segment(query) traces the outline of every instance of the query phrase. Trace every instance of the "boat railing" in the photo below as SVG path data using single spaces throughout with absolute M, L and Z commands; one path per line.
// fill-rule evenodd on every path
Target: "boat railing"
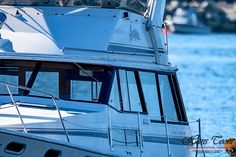
M 57 111 L 60 121 L 66 137 L 67 141 L 70 142 L 69 135 L 64 123 L 59 106 L 58 105 L 56 99 L 58 98 L 56 98 L 52 95 L 44 92 L 32 89 L 27 87 L 16 85 L 11 84 L 0 81 L 0 85 L 5 86 L 12 102 L 17 111 L 17 113 L 23 127 L 23 132 L 28 133 L 27 128 L 24 122 L 22 114 L 20 112 L 18 105 L 15 100 L 13 95 L 10 89 L 10 87 L 19 89 L 20 90 L 26 91 L 30 91 L 44 95 L 51 99 Z
M 196 124 L 197 122 L 197 133 L 198 131 L 197 138 L 198 138 L 196 143 L 195 156 L 196 157 L 198 157 L 199 151 L 199 149 L 200 147 L 203 157 L 206 157 L 202 142 L 200 141 L 202 141 L 201 124 L 201 119 L 198 119 L 198 120 L 187 122 L 181 121 L 177 123 L 182 124 L 184 124 L 182 125 L 188 124 L 188 125 L 192 123 Z M 171 157 L 172 156 L 171 153 L 170 141 L 169 130 L 169 126 L 168 128 L 169 124 L 168 123 L 172 121 L 175 121 L 173 120 L 169 117 L 166 114 L 165 116 L 161 116 L 159 117 L 164 119 L 165 127 L 165 134 L 167 142 L 167 149 L 168 157 Z
M 198 136 L 198 140 L 196 148 L 196 152 L 195 157 L 198 157 L 199 145 L 200 144 L 202 154 L 203 152 L 203 157 L 206 157 L 202 142 L 200 141 L 202 141 L 201 126 L 201 119 L 199 119 L 197 120 L 198 126 L 198 134 L 199 132 Z
M 168 157 L 171 157 L 171 154 L 170 151 L 171 153 L 170 148 L 170 140 L 169 136 L 168 123 L 168 119 L 167 118 L 169 117 L 165 116 L 162 118 L 164 118 L 165 124 L 165 130 L 167 142 L 167 147 Z
M 136 117 L 137 115 L 137 120 L 135 117 L 135 124 L 134 124 L 132 129 L 134 129 L 135 130 L 137 134 L 136 135 L 136 139 L 137 141 L 132 143 L 136 143 L 136 146 L 138 146 L 140 150 L 140 156 L 144 156 L 142 155 L 143 153 L 143 145 L 142 130 L 142 126 L 141 122 L 142 124 L 141 116 L 140 112 L 133 112 L 132 114 Z M 116 111 L 118 111 L 113 108 L 113 107 L 109 105 L 108 108 L 108 129 L 109 137 L 110 149 L 112 152 L 114 147 L 113 138 L 113 132 L 117 132 L 116 129 L 118 128 L 115 126 L 113 126 L 111 114 L 111 109 Z M 125 144 L 129 144 L 129 142 L 125 141 L 127 142 L 119 141 L 115 141 L 118 142 Z M 129 153 L 128 151 L 127 153 Z M 125 112 L 124 113 L 125 115 Z
M 32 89 L 27 87 L 16 85 L 11 84 L 0 81 L 0 86 L 5 86 L 6 89 L 9 95 L 10 99 L 12 103 L 16 109 L 17 113 L 23 127 L 23 132 L 28 133 L 27 128 L 22 115 L 19 109 L 19 104 L 15 101 L 14 96 L 12 93 L 11 88 L 16 88 L 20 90 L 27 91 L 35 92 L 46 96 L 51 99 L 57 111 L 60 121 L 66 137 L 67 141 L 70 142 L 69 135 L 64 123 L 60 109 L 56 101 L 60 99 L 58 98 L 57 98 L 50 94 L 40 91 Z M 198 120 L 190 122 L 177 122 L 183 124 L 197 123 L 198 125 L 198 141 L 196 144 L 196 152 L 195 157 L 197 157 L 199 153 L 199 147 L 201 147 L 201 152 L 202 152 L 204 157 L 205 157 L 205 154 L 203 146 L 201 142 L 202 138 L 201 129 L 201 121 L 199 118 Z M 168 157 L 172 156 L 171 155 L 170 139 L 169 132 L 169 122 L 172 122 L 171 118 L 165 115 L 166 116 L 164 116 L 159 117 L 164 119 L 165 134 L 167 142 L 167 149 Z M 143 151 L 142 129 L 141 120 L 141 115 L 138 111 L 137 114 L 137 127 L 139 141 L 140 153 L 141 155 Z M 113 147 L 112 134 L 113 129 L 112 122 L 111 114 L 111 110 L 115 110 L 109 104 L 108 107 L 108 131 L 110 139 L 110 147 L 112 152 Z
M 206 156 L 203 145 L 202 140 L 201 125 L 201 119 L 199 118 L 198 120 L 187 122 L 180 122 L 183 124 L 196 124 L 197 122 L 197 132 L 198 132 L 196 136 L 197 136 L 196 146 L 195 153 L 195 157 L 198 157 L 199 152 L 201 152 L 202 152 L 202 156 L 205 157 L 206 157 Z M 194 143 L 191 145 L 194 145 L 195 141 L 191 141 L 193 140 L 190 141 Z M 201 150 L 199 151 L 199 147 Z M 188 145 L 187 142 L 186 145 Z

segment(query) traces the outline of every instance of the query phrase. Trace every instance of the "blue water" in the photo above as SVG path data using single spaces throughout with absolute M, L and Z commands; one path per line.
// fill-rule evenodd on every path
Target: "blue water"
M 216 34 L 200 36 L 198 35 L 178 35 L 174 34 L 169 36 L 169 48 L 170 60 L 173 65 L 177 65 L 179 69 L 178 76 L 182 93 L 186 108 L 189 121 L 193 121 L 201 117 L 202 125 L 202 135 L 204 139 L 209 139 L 205 147 L 223 148 L 223 144 L 214 145 L 211 138 L 216 135 L 222 135 L 222 139 L 226 139 L 232 137 L 236 137 L 236 34 Z M 227 157 L 227 155 L 221 148 L 221 151 L 215 151 L 206 153 L 206 157 Z M 193 126 L 193 132 L 195 133 L 198 127 Z

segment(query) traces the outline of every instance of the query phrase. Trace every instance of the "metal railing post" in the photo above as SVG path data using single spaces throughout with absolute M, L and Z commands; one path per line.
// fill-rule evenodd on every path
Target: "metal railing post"
M 110 106 L 108 106 L 108 128 L 110 139 L 110 148 L 112 152 L 113 150 L 113 144 L 112 137 L 113 139 L 112 134 L 112 126 L 111 113 Z
M 200 124 L 200 119 L 197 120 L 198 124 L 198 134 L 199 132 L 198 137 L 198 142 L 196 144 L 196 150 L 195 157 L 199 156 L 198 155 L 199 143 L 201 139 L 200 134 L 200 128 L 199 130 L 200 126 L 199 128 Z
M 70 142 L 69 135 L 67 131 L 64 123 L 63 120 L 61 113 L 56 101 L 55 100 L 55 99 L 52 95 L 51 97 L 53 101 L 59 116 L 61 123 L 63 128 L 68 142 Z
M 11 100 L 17 111 L 18 115 L 23 127 L 23 130 L 26 134 L 27 132 L 27 130 L 25 124 L 21 115 L 18 107 L 16 103 L 13 98 L 13 96 L 7 84 L 5 84 L 5 85 L 10 96 Z
M 171 157 L 170 150 L 170 143 L 169 139 L 168 126 L 167 116 L 164 116 L 165 124 L 165 128 L 167 143 L 167 145 L 168 157 Z
M 205 153 L 201 140 L 202 142 L 201 138 L 202 139 L 201 135 L 202 137 L 201 132 L 201 119 L 198 119 L 198 127 L 199 133 L 197 145 L 196 157 L 197 157 L 198 153 L 199 143 L 200 141 L 201 148 L 201 152 L 202 152 L 204 157 L 205 157 Z
M 50 98 L 51 98 L 58 113 L 62 126 L 66 136 L 68 142 L 70 142 L 68 131 L 67 131 L 64 123 L 63 120 L 59 107 L 54 97 L 51 95 L 47 93 L 35 90 L 33 90 L 27 87 L 14 85 L 6 83 L 0 81 L 0 85 L 1 84 L 5 85 L 10 96 L 11 100 L 17 111 L 19 117 L 23 126 L 24 132 L 27 133 L 28 133 L 24 122 L 19 110 L 19 109 L 16 103 L 13 98 L 13 96 L 10 90 L 9 86 L 10 86 L 20 89 L 30 91 L 32 91 L 46 95 Z
M 140 112 L 138 112 L 138 124 L 139 134 L 139 138 L 140 142 L 139 140 L 140 144 L 140 157 L 144 156 L 143 155 L 143 145 L 142 132 L 141 123 Z
M 108 128 L 109 138 L 110 146 L 110 150 L 113 151 L 113 142 L 112 137 L 113 139 L 112 134 L 112 124 L 111 115 L 110 106 L 108 106 Z

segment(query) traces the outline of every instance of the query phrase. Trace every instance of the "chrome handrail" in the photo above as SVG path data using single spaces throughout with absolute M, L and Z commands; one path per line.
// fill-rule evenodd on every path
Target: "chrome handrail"
M 202 154 L 203 152 L 203 157 L 206 157 L 202 142 L 197 142 L 197 147 L 196 145 L 197 149 L 196 152 L 195 157 L 198 157 L 199 143 L 200 143 Z M 199 134 L 198 137 L 198 141 L 202 141 L 201 127 L 201 119 L 199 119 L 197 120 L 198 124 L 198 130 Z
M 170 151 L 171 153 L 170 148 L 170 141 L 169 136 L 168 123 L 167 116 L 164 116 L 165 126 L 165 130 L 167 142 L 167 147 L 168 157 L 171 157 Z
M 112 138 L 113 140 L 112 129 L 112 123 L 111 114 L 110 107 L 108 107 L 108 130 L 109 136 L 110 150 L 113 151 L 113 141 Z
M 27 133 L 27 130 L 25 124 L 21 115 L 18 107 L 16 103 L 13 98 L 13 96 L 10 90 L 8 85 L 6 83 L 5 85 L 10 96 L 11 100 L 15 107 L 17 111 L 19 117 L 23 126 L 24 132 Z
M 143 155 L 143 139 L 142 135 L 143 137 L 142 132 L 142 128 L 141 121 L 140 112 L 137 113 L 138 118 L 137 116 L 138 120 L 138 128 L 139 132 L 138 130 L 139 140 L 140 140 L 139 142 L 140 144 L 140 148 L 139 146 L 140 150 L 140 157 L 144 156 Z
M 24 123 L 22 115 L 21 115 L 18 107 L 14 99 L 9 87 L 13 87 L 19 89 L 29 91 L 31 91 L 45 95 L 52 99 L 54 105 L 58 113 L 60 120 L 62 126 L 66 136 L 68 142 L 70 142 L 68 131 L 67 131 L 64 123 L 63 120 L 61 113 L 61 112 L 58 105 L 56 101 L 56 98 L 52 95 L 41 91 L 35 90 L 32 89 L 24 86 L 9 84 L 11 83 L 7 83 L 0 81 L 0 84 L 4 85 L 6 87 L 9 94 L 12 102 L 16 108 L 17 112 L 23 126 L 24 132 L 27 133 L 27 129 L 25 123 Z
M 70 142 L 69 135 L 67 131 L 64 123 L 63 120 L 59 107 L 54 97 L 52 95 L 51 97 L 53 101 L 59 116 L 62 126 L 66 136 L 68 142 Z

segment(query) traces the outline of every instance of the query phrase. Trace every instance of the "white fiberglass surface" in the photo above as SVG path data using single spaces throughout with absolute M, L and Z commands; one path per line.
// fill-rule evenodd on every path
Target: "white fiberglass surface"
M 2 0 L 1 2 L 0 0 L 0 5 L 11 5 L 34 6 L 64 6 L 62 7 L 69 6 L 95 6 L 100 7 L 119 8 L 124 8 L 138 12 L 143 13 L 146 11 L 148 3 L 148 0 L 105 0 Z

